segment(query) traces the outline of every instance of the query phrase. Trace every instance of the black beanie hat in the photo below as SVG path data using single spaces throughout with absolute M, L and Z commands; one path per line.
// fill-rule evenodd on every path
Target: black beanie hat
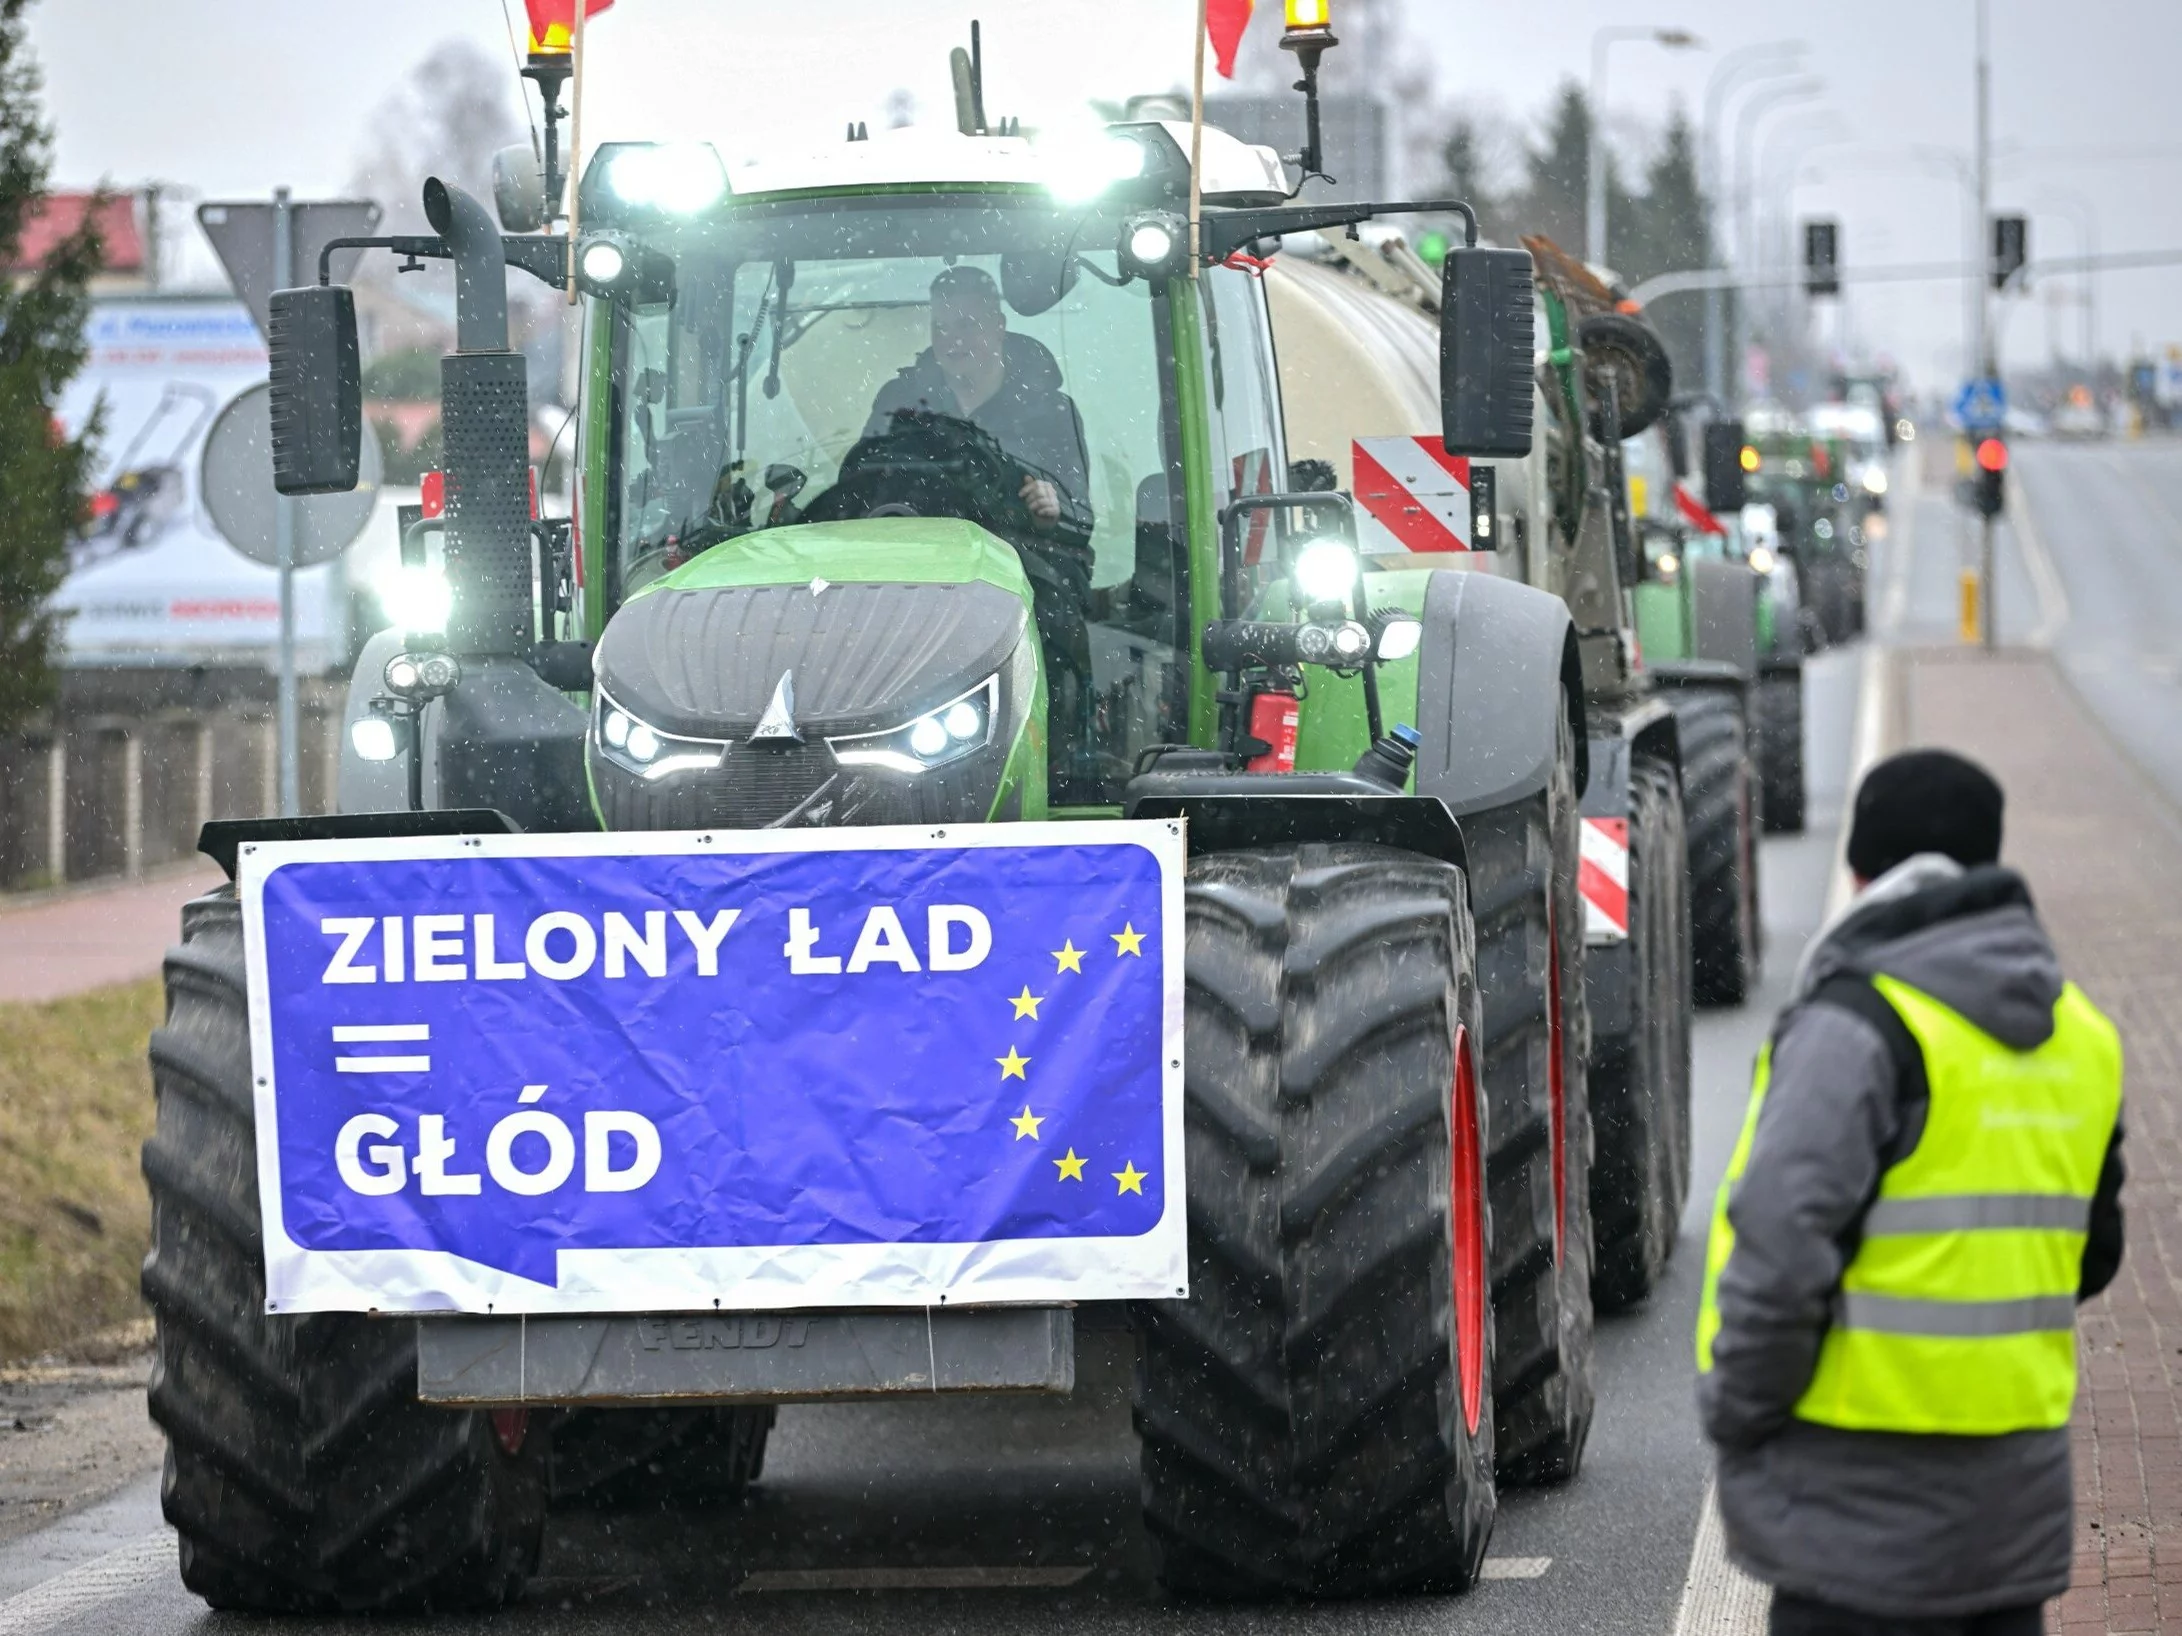
M 2004 792 L 1980 765 L 1944 750 L 1918 750 L 1899 753 L 1877 763 L 1867 773 L 1856 794 L 1846 861 L 1862 879 L 1874 879 L 1919 853 L 1942 853 L 1967 868 L 1997 863 L 2002 839 Z

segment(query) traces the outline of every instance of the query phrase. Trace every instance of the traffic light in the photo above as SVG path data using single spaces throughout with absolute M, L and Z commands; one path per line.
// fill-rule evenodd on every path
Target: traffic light
M 2028 259 L 2027 218 L 2020 215 L 2004 215 L 1992 217 L 1992 258 L 1991 279 L 1993 290 L 2005 290 L 2023 269 Z
M 1714 420 L 1703 428 L 1702 461 L 1706 504 L 1716 515 L 1740 511 L 1746 502 L 1746 469 L 1742 459 L 1745 447 L 1745 428 L 1740 420 Z
M 1829 218 L 1806 221 L 1804 232 L 1806 292 L 1809 297 L 1839 295 L 1838 258 L 1839 224 Z
M 1983 518 L 1992 519 L 2002 514 L 2005 503 L 2004 483 L 2008 459 L 2007 443 L 1997 437 L 1986 437 L 1976 444 L 1974 456 L 1977 469 L 1974 480 L 1974 507 Z

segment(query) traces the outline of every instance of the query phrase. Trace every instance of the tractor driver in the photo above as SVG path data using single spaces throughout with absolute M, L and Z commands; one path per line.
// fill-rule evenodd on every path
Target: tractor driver
M 1087 458 L 1081 419 L 1073 400 L 1062 390 L 1059 366 L 1048 349 L 1033 337 L 1009 334 L 1000 290 L 989 274 L 971 265 L 943 270 L 930 287 L 931 345 L 880 390 L 864 436 L 884 436 L 892 416 L 903 411 L 924 411 L 964 421 L 990 434 L 1008 454 L 1028 468 L 1015 494 L 1042 530 L 1060 522 L 1065 508 L 1082 514 L 1087 483 Z
M 960 265 L 943 270 L 930 285 L 930 345 L 878 392 L 864 436 L 883 438 L 897 413 L 922 412 L 962 421 L 987 433 L 1024 471 L 1011 496 L 1029 512 L 1029 530 L 1008 532 L 1032 584 L 1035 612 L 1054 689 L 1052 750 L 1058 767 L 1079 746 L 1083 731 L 1079 718 L 1088 713 L 1091 666 L 1086 618 L 1092 599 L 1087 449 L 1079 410 L 1063 388 L 1059 364 L 1042 341 L 1008 331 L 1001 291 L 991 275 L 976 266 Z

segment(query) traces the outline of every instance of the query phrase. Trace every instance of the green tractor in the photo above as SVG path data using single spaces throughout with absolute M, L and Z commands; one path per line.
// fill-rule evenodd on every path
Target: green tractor
M 1635 594 L 1637 634 L 1653 672 L 1692 685 L 1722 685 L 1728 670 L 1744 691 L 1764 829 L 1776 833 L 1800 833 L 1804 823 L 1802 665 L 1806 640 L 1793 568 L 1772 537 L 1757 538 L 1744 514 L 1743 425 L 1714 415 L 1702 424 L 1705 501 L 1691 493 L 1687 403 L 1679 399 L 1673 412 L 1628 451 L 1632 511 L 1644 549 L 1646 579 Z
M 1747 501 L 1770 511 L 1771 546 L 1791 564 L 1798 588 L 1799 618 L 1808 651 L 1845 644 L 1864 634 L 1866 614 L 1867 533 L 1873 495 L 1851 482 L 1851 450 L 1843 440 L 1813 435 L 1795 423 L 1773 420 L 1762 428 L 1754 421 L 1746 447 Z
M 1190 1281 L 1186 1298 L 1034 1315 L 1058 1336 L 1133 1335 L 1144 1514 L 1169 1589 L 1208 1596 L 1347 1595 L 1468 1585 L 1480 1570 L 1501 1483 L 1565 1480 L 1578 1470 L 1592 1416 L 1591 1147 L 1579 806 L 1604 778 L 1639 781 L 1666 845 L 1677 796 L 1665 713 L 1599 759 L 1586 644 L 1560 597 L 1483 573 L 1378 570 L 1357 550 L 1352 503 L 1288 453 L 1264 284 L 1253 262 L 1280 238 L 1416 206 L 1298 204 L 1277 156 L 1206 130 L 1196 171 L 1202 237 L 1192 243 L 1190 128 L 1129 124 L 1068 155 L 987 131 L 976 95 L 957 134 L 903 133 L 728 177 L 709 147 L 603 146 L 580 178 L 580 238 L 543 232 L 535 182 L 503 197 L 502 223 L 454 187 L 426 186 L 432 233 L 383 243 L 455 264 L 459 349 L 443 361 L 446 510 L 407 529 L 405 622 L 371 641 L 352 682 L 338 816 L 229 825 L 207 840 L 228 861 L 253 838 L 1082 820 L 1186 818 L 1186 1116 Z M 305 1611 L 488 1605 L 514 1594 L 537 1563 L 546 1506 L 645 1473 L 677 1491 L 732 1491 L 758 1474 L 776 1402 L 829 1390 L 486 1397 L 452 1388 L 488 1320 L 265 1311 L 244 938 L 231 889 L 189 906 L 153 1051 L 159 1124 L 144 1153 L 155 1217 L 143 1284 L 159 1329 L 150 1408 L 169 1439 L 164 1501 L 189 1587 L 220 1608 Z M 1453 454 L 1519 460 L 1532 443 L 1533 299 L 1529 256 L 1466 244 L 1443 267 L 1440 431 Z M 290 494 L 353 484 L 359 401 L 350 292 L 326 283 L 274 296 L 275 475 Z M 532 517 L 522 356 L 507 346 L 506 269 L 584 292 L 575 516 Z M 1686 1125 L 1631 1183 L 1671 1234 Z M 663 1319 L 531 1317 L 527 1358 L 635 1324 Z M 947 1314 L 964 1344 L 1024 1321 L 1014 1309 Z M 1643 876 L 1651 916 L 1672 916 L 1680 869 Z M 808 1323 L 798 1367 L 817 1369 L 838 1326 Z M 991 1388 L 1052 1389 L 994 1364 Z

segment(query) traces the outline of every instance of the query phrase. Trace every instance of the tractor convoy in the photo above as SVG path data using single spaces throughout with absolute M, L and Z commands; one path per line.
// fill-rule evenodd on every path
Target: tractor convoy
M 451 186 L 426 187 L 432 234 L 374 242 L 455 265 L 460 345 L 444 362 L 445 510 L 406 529 L 401 622 L 369 643 L 352 681 L 338 815 L 218 826 L 208 850 L 300 837 L 1185 819 L 1187 1296 L 1076 1313 L 1075 1331 L 1133 1334 L 1144 1519 L 1168 1589 L 1197 1596 L 1350 1595 L 1470 1584 L 1483 1561 L 1500 1487 L 1575 1477 L 1593 1417 L 1593 1314 L 1641 1302 L 1668 1261 L 1689 1181 L 1691 1004 L 1741 1001 L 1759 970 L 1755 834 L 1790 797 L 1762 779 L 1781 620 L 1731 502 L 1734 551 L 1647 550 L 1662 512 L 1629 506 L 1631 440 L 1680 435 L 1665 350 L 1599 277 L 1544 241 L 1493 249 L 1468 231 L 1430 268 L 1387 225 L 1398 217 L 1468 220 L 1464 205 L 1299 203 L 1291 164 L 1212 129 L 1125 123 L 1062 153 L 987 122 L 981 85 L 963 73 L 959 131 L 901 131 L 728 173 L 709 148 L 607 143 L 586 157 L 574 239 L 549 229 L 563 179 L 512 161 L 493 213 Z M 170 1441 L 164 1495 L 188 1586 L 219 1608 L 304 1611 L 492 1605 L 535 1568 L 548 1505 L 651 1473 L 679 1491 L 731 1491 L 758 1476 L 776 1405 L 825 1391 L 650 1401 L 621 1392 L 477 1404 L 420 1380 L 420 1348 L 473 1320 L 266 1311 L 246 937 L 232 888 L 189 906 L 152 1055 L 160 1112 L 144 1157 L 156 1224 L 143 1279 L 160 1335 L 150 1406 Z M 283 493 L 353 484 L 360 408 L 350 292 L 321 282 L 273 298 L 274 466 Z M 533 516 L 522 356 L 507 344 L 508 270 L 583 293 L 583 358 L 573 517 Z M 1685 635 L 1674 652 L 1640 652 L 1647 595 L 1679 586 Z M 532 1349 L 581 1318 L 528 1319 Z

